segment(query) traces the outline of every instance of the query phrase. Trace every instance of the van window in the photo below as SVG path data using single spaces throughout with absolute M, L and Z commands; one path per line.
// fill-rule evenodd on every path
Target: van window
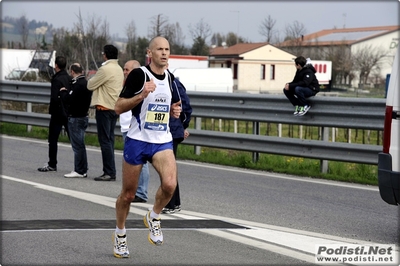
M 22 79 L 22 81 L 32 81 L 32 82 L 37 80 L 37 75 L 35 71 L 30 71 L 28 70 L 25 74 Z

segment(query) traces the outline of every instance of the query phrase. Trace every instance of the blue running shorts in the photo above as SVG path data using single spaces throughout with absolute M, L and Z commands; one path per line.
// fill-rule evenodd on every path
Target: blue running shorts
M 123 156 L 126 162 L 132 165 L 138 165 L 145 164 L 147 161 L 152 162 L 152 157 L 158 152 L 169 149 L 173 150 L 173 141 L 167 143 L 159 144 L 149 143 L 133 139 L 126 137 L 124 148 Z

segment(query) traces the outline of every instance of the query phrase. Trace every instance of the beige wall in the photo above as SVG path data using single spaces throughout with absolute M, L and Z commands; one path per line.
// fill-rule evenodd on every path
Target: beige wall
M 240 55 L 244 59 L 232 62 L 232 71 L 233 69 L 233 64 L 238 64 L 238 71 L 237 80 L 234 80 L 234 87 L 237 88 L 236 92 L 265 93 L 281 93 L 285 83 L 292 81 L 296 70 L 294 66 L 294 61 L 295 56 L 271 45 L 268 45 Z M 275 79 L 271 81 L 270 72 L 271 65 L 275 65 Z M 210 67 L 227 67 L 225 63 L 223 66 L 220 62 L 215 63 L 210 63 Z M 265 65 L 265 79 L 261 79 L 261 65 Z
M 238 72 L 238 90 L 243 91 L 255 93 L 281 93 L 285 83 L 292 81 L 296 70 L 292 62 L 283 63 L 285 62 L 254 61 L 250 62 L 248 61 L 244 61 L 239 63 Z M 265 80 L 261 79 L 261 65 L 265 63 L 266 69 L 266 73 Z M 275 79 L 271 81 L 270 72 L 270 68 L 272 64 L 275 65 Z
M 238 90 L 255 93 L 282 93 L 282 90 L 285 83 L 292 80 L 295 73 L 294 60 L 295 56 L 277 48 L 271 45 L 267 45 L 258 49 L 242 54 L 243 60 L 239 61 L 238 72 Z M 275 65 L 275 79 L 271 80 L 270 70 L 272 65 Z M 261 79 L 261 65 L 265 64 L 265 79 Z

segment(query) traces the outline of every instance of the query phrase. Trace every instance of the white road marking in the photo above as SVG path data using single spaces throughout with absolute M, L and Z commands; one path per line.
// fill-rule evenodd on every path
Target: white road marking
M 173 215 L 163 215 L 162 219 L 212 219 L 219 220 L 249 228 L 251 228 L 246 230 L 240 229 L 227 229 L 223 230 L 217 229 L 195 229 L 198 231 L 247 245 L 277 253 L 305 261 L 311 263 L 315 263 L 315 259 L 314 255 L 315 249 L 315 245 L 338 244 L 342 244 L 346 243 L 351 244 L 369 245 L 380 244 L 355 239 L 345 238 L 306 231 L 265 224 L 249 221 L 183 210 Z M 95 203 L 110 207 L 115 208 L 115 198 L 51 186 L 38 183 L 4 175 L 0 175 L 1 178 L 11 181 L 27 184 L 37 188 Z M 144 216 L 151 204 L 139 203 L 132 207 L 129 212 Z M 396 247 L 397 252 L 399 247 Z

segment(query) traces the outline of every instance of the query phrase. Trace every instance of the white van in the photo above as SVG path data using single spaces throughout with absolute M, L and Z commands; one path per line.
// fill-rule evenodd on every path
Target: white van
M 35 68 L 29 68 L 25 69 L 15 68 L 4 78 L 7 80 L 24 81 L 37 82 L 39 79 L 39 69 Z
M 400 126 L 400 87 L 399 76 L 400 46 L 398 46 L 393 65 L 388 88 L 387 95 L 385 116 L 383 138 L 383 151 L 379 153 L 378 160 L 378 178 L 380 195 L 385 202 L 394 205 L 400 205 Z
M 185 87 L 187 91 L 215 92 L 222 92 L 233 93 L 233 76 L 231 68 L 200 68 L 196 69 L 192 68 L 177 68 L 172 72 L 175 77 L 179 79 Z

